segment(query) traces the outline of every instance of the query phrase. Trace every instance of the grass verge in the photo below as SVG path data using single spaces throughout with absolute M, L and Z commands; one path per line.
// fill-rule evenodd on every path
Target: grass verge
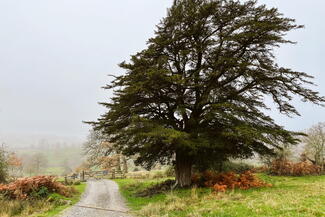
M 54 201 L 67 201 L 66 203 L 60 204 L 54 204 L 53 208 L 44 213 L 36 215 L 34 216 L 41 217 L 49 217 L 54 216 L 58 214 L 62 211 L 69 207 L 74 205 L 75 204 L 79 201 L 81 196 L 85 190 L 86 188 L 86 183 L 82 183 L 79 185 L 74 185 L 74 187 L 77 191 L 77 195 L 76 193 L 73 197 L 69 198 L 56 194 L 51 195 Z
M 49 217 L 54 216 L 58 214 L 63 210 L 73 205 L 79 201 L 80 197 L 85 190 L 86 186 L 85 182 L 80 184 L 73 187 L 78 191 L 74 196 L 69 198 L 62 196 L 58 194 L 50 194 L 48 198 L 22 201 L 18 200 L 7 200 L 3 198 L 0 198 L 0 202 L 1 206 L 0 211 L 0 217 L 22 216 L 39 217 Z
M 210 189 L 204 188 L 181 190 L 155 195 L 149 198 L 136 197 L 135 194 L 139 191 L 144 189 L 158 182 L 151 180 L 141 180 L 143 181 L 129 179 L 123 180 L 117 180 L 122 194 L 125 198 L 136 216 L 151 217 L 157 217 L 161 216 L 168 217 L 239 217 L 279 216 L 292 217 L 321 217 L 325 216 L 325 176 L 289 177 L 277 177 L 260 174 L 259 176 L 267 182 L 274 185 L 270 188 L 263 188 L 244 190 L 235 190 L 224 193 L 212 193 Z

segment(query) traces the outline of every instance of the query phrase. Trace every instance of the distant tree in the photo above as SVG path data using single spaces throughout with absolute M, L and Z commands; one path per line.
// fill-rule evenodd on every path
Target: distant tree
M 35 154 L 31 156 L 29 160 L 27 161 L 26 165 L 26 169 L 30 175 L 33 174 L 39 175 L 42 171 L 42 170 L 46 168 L 48 164 L 48 161 L 44 154 L 40 153 L 35 153 Z
M 91 166 L 89 162 L 87 161 L 85 161 L 81 163 L 75 170 L 76 172 L 81 173 L 83 171 L 89 171 L 91 168 Z
M 110 143 L 107 143 L 105 139 L 102 134 L 98 131 L 95 131 L 91 130 L 88 136 L 87 140 L 83 145 L 84 154 L 88 157 L 87 162 L 92 166 L 98 166 L 102 163 L 102 158 L 110 155 L 113 154 L 113 150 Z
M 301 97 L 302 101 L 323 104 L 325 98 L 304 85 L 312 83 L 308 74 L 281 67 L 275 62 L 274 49 L 281 45 L 295 43 L 284 38 L 290 30 L 303 28 L 293 20 L 285 17 L 275 8 L 269 8 L 264 5 L 258 5 L 255 0 L 240 1 L 236 0 L 179 0 L 174 2 L 167 15 L 158 26 L 154 37 L 149 39 L 147 48 L 134 55 L 129 63 L 123 62 L 119 66 L 126 70 L 126 74 L 115 78 L 113 82 L 104 88 L 114 90 L 115 95 L 110 102 L 102 103 L 109 111 L 93 123 L 96 130 L 100 130 L 119 151 L 128 156 L 137 156 L 137 163 L 150 168 L 157 162 L 164 164 L 175 162 L 175 167 L 177 184 L 182 187 L 191 185 L 192 165 L 198 165 L 208 167 L 211 163 L 232 158 L 248 158 L 257 153 L 262 155 L 273 154 L 280 144 L 297 144 L 296 136 L 301 134 L 284 129 L 275 123 L 273 119 L 263 112 L 267 108 L 265 97 L 271 98 L 281 113 L 287 115 L 300 115 L 291 102 L 293 96 Z
M 325 123 L 317 123 L 319 124 L 313 126 L 309 129 L 307 130 L 307 134 L 308 136 L 303 139 L 303 141 L 305 145 L 304 153 L 306 158 L 313 162 L 315 164 L 320 166 L 322 170 L 324 170 L 325 158 Z
M 262 155 L 258 157 L 260 157 L 260 161 L 265 165 L 269 167 L 272 166 L 272 165 L 275 161 L 284 162 L 293 160 L 293 153 L 292 146 L 287 144 L 278 144 L 279 148 L 276 150 L 275 151 L 273 155 Z
M 72 170 L 70 165 L 68 159 L 64 159 L 61 165 L 61 166 L 64 170 L 62 175 L 67 175 L 71 173 L 72 173 L 73 170 Z
M 29 167 L 30 165 L 31 159 L 31 155 L 29 154 L 25 154 L 27 153 L 21 155 L 21 156 L 23 168 L 22 168 L 24 176 L 25 175 L 31 175 L 32 172 Z
M 88 157 L 87 161 L 93 166 L 102 167 L 100 168 L 111 170 L 122 171 L 122 165 L 124 171 L 127 171 L 127 165 L 125 165 L 127 162 L 126 158 L 119 153 L 116 149 L 112 143 L 108 142 L 106 137 L 102 135 L 103 134 L 99 131 L 90 131 L 87 142 L 85 143 L 84 144 L 83 149 L 84 147 L 84 152 L 87 156 Z
M 6 152 L 3 144 L 1 147 L 0 145 L 0 183 L 5 183 L 8 175 L 8 163 L 7 152 Z
M 10 176 L 16 177 L 21 176 L 22 171 L 23 167 L 22 163 L 22 159 L 17 156 L 13 151 L 12 153 L 10 153 L 7 160 L 8 164 L 8 167 L 10 172 Z
M 38 145 L 37 146 L 39 147 L 36 147 L 40 150 L 45 150 L 49 149 L 49 144 L 48 140 L 43 138 L 44 139 L 42 139 L 38 141 Z

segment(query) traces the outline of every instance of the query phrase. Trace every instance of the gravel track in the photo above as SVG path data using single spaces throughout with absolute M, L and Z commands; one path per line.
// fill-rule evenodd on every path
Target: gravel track
M 108 180 L 91 180 L 88 181 L 86 190 L 81 200 L 74 206 L 63 213 L 60 217 L 131 217 L 126 213 L 128 210 L 123 199 L 120 194 L 118 190 L 118 186 L 115 182 Z

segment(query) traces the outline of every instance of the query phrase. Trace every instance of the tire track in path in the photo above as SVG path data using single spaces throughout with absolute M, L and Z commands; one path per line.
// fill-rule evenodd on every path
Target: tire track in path
M 75 205 L 64 212 L 60 217 L 131 217 L 127 214 L 128 210 L 123 199 L 120 194 L 118 189 L 118 185 L 114 182 L 110 180 L 90 180 L 87 184 L 87 188 L 83 196 L 79 202 Z

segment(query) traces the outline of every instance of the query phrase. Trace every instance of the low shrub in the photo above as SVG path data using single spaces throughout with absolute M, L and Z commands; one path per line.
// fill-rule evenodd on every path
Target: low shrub
M 273 161 L 269 169 L 270 174 L 275 175 L 297 176 L 314 175 L 319 175 L 321 172 L 321 168 L 318 166 L 308 162 L 309 161 L 298 162 L 300 163 L 294 163 L 289 161 L 285 159 L 278 159 Z
M 32 216 L 33 213 L 47 211 L 53 208 L 54 205 L 46 199 L 26 200 L 8 200 L 4 198 L 0 198 L 0 202 L 1 206 L 0 211 L 0 216 L 2 217 L 17 216 Z
M 267 166 L 258 166 L 260 167 L 255 167 L 252 169 L 250 170 L 254 173 L 265 173 L 269 172 L 269 167 Z
M 32 193 L 31 196 L 34 198 L 43 198 L 47 197 L 50 193 L 47 187 L 43 186 L 42 185 L 39 189 L 35 189 Z
M 175 175 L 175 170 L 173 166 L 168 166 L 166 170 L 163 172 L 165 172 L 165 176 L 168 177 L 174 177 Z
M 136 172 L 131 172 L 126 174 L 127 179 L 128 178 L 137 179 L 147 179 L 151 176 L 150 175 L 148 171 L 140 171 Z
M 221 172 L 229 172 L 242 173 L 246 171 L 251 170 L 254 168 L 252 165 L 245 163 L 241 162 L 237 162 L 227 161 L 225 162 L 223 162 L 220 173 Z
M 156 184 L 136 193 L 136 196 L 143 197 L 150 197 L 154 195 L 166 192 L 171 190 L 173 186 L 174 184 L 175 186 L 175 180 L 167 180 L 161 183 L 157 184 Z
M 22 178 L 15 181 L 11 183 L 4 185 L 0 185 L 0 194 L 2 194 L 6 197 L 12 199 L 18 199 L 23 200 L 31 198 L 40 197 L 44 197 L 51 193 L 57 193 L 61 195 L 69 197 L 76 191 L 73 188 L 66 186 L 61 183 L 57 182 L 54 177 L 50 176 L 36 176 L 34 177 Z
M 81 181 L 75 181 L 74 180 L 73 185 L 80 185 L 81 183 Z
M 197 174 L 193 175 L 192 180 L 193 184 L 194 184 L 200 187 L 208 187 L 213 189 L 217 192 L 224 192 L 228 189 L 234 189 L 236 188 L 245 190 L 247 189 L 261 187 L 269 187 L 273 185 L 269 184 L 268 184 L 264 182 L 257 177 L 250 171 L 245 171 L 244 173 L 238 174 L 237 174 L 233 172 L 222 173 L 218 173 L 211 171 L 206 171 L 206 172 L 199 174 Z
M 166 176 L 166 174 L 162 171 L 157 171 L 153 172 L 153 174 L 151 176 L 151 178 L 156 179 L 165 178 Z

